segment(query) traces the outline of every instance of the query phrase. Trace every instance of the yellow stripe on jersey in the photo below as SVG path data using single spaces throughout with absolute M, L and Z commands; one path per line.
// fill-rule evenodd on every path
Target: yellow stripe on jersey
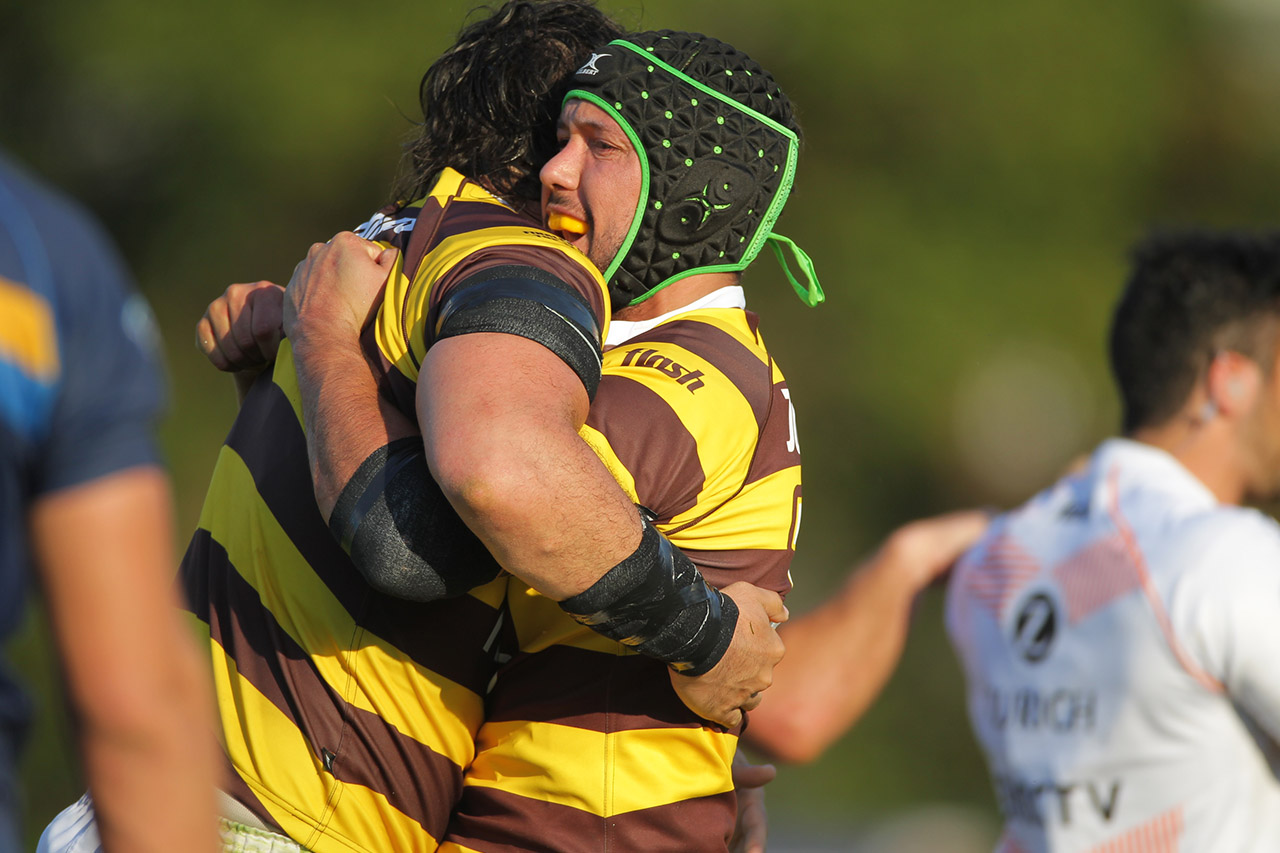
M 490 247 L 517 246 L 539 247 L 561 253 L 588 271 L 603 292 L 605 285 L 597 269 L 574 247 L 552 234 L 533 227 L 501 226 L 470 231 L 444 239 L 424 257 L 411 281 L 400 272 L 390 277 L 385 298 L 377 317 L 377 340 L 384 354 L 406 378 L 417 382 L 418 368 L 435 331 L 425 329 L 426 317 L 431 302 L 432 288 L 456 266 L 477 252 Z M 607 317 L 602 325 L 602 335 L 607 333 Z
M 693 527 L 672 534 L 670 538 L 674 544 L 704 551 L 754 549 L 784 551 L 794 547 L 791 539 L 793 512 L 788 512 L 792 507 L 795 488 L 800 484 L 800 467 L 794 466 L 774 473 L 750 485 L 730 501 Z M 681 523 L 679 517 L 669 525 L 658 525 L 662 532 Z M 700 508 L 696 507 L 682 517 L 696 517 Z
M 457 198 L 464 201 L 476 201 L 490 203 L 506 207 L 502 202 L 478 184 L 465 178 L 461 173 L 451 168 L 441 170 L 428 196 L 435 200 L 442 206 L 452 199 Z
M 593 451 L 605 466 L 610 474 L 633 502 L 639 502 L 634 476 L 620 461 L 612 448 L 606 435 L 585 423 L 579 431 L 579 435 Z
M 676 415 L 698 442 L 699 447 L 740 448 L 744 455 L 736 465 L 718 465 L 708 472 L 706 462 L 700 459 L 704 477 L 695 505 L 685 512 L 671 519 L 672 526 L 678 526 L 703 514 L 711 507 L 732 497 L 741 484 L 758 434 L 758 426 L 750 403 L 732 383 L 724 379 L 715 364 L 689 350 L 671 343 L 646 343 L 637 345 L 659 357 L 668 359 L 691 372 L 698 371 L 704 373 L 704 384 L 692 394 L 686 386 L 643 364 L 652 356 L 643 360 L 634 354 L 635 347 L 618 347 L 606 354 L 605 375 L 628 378 L 644 386 L 659 397 Z M 626 468 L 610 451 L 604 462 L 610 470 Z M 721 377 L 722 381 L 711 381 L 710 377 Z
M 305 425 L 301 396 L 296 377 L 295 366 L 291 345 L 288 339 L 283 339 L 280 344 L 272 374 L 274 383 L 283 392 L 292 408 L 300 425 Z
M 15 364 L 22 372 L 35 379 L 50 382 L 57 377 L 60 363 L 54 314 L 48 301 L 21 284 L 0 277 L 0 358 Z
M 434 849 L 437 841 L 416 821 L 404 815 L 377 792 L 358 784 L 341 782 L 324 769 L 292 721 L 239 674 L 234 660 L 211 640 L 217 700 L 224 723 L 223 730 L 226 752 L 243 779 L 284 831 L 314 853 L 367 853 L 377 849 L 427 851 Z M 252 734 L 235 724 L 242 719 L 254 720 Z M 317 832 L 316 821 L 299 815 L 319 815 L 324 834 Z M 259 781 L 263 777 L 273 780 L 270 789 Z M 308 766 L 313 772 L 298 772 Z
M 409 347 L 401 321 L 401 309 L 413 282 L 404 274 L 403 265 L 404 256 L 402 252 L 397 255 L 387 282 L 382 303 L 378 306 L 375 324 L 375 337 L 379 348 L 388 360 L 397 366 L 400 371 L 416 382 L 417 368 L 407 357 Z M 390 246 L 385 242 L 379 242 L 382 247 Z
M 737 737 L 708 729 L 637 729 L 606 734 L 566 725 L 517 721 L 488 723 L 480 732 L 476 759 L 467 774 L 466 785 L 497 788 L 511 794 L 572 807 L 606 817 L 732 791 L 731 768 Z M 707 773 L 708 764 L 725 768 L 718 777 Z
M 235 522 L 246 514 L 245 500 L 259 500 L 249 470 L 235 451 L 223 446 L 199 523 L 223 546 L 232 565 L 256 591 L 282 629 L 307 652 L 323 679 L 355 707 L 376 714 L 401 732 L 464 767 L 473 756 L 473 733 L 483 719 L 483 700 L 472 691 L 418 665 L 400 650 L 361 628 L 305 561 L 264 504 L 253 508 L 251 514 L 260 522 L 245 536 Z M 254 570 L 257 565 L 271 565 L 274 579 L 268 584 Z
M 636 655 L 636 651 L 577 623 L 562 610 L 557 602 L 541 594 L 516 577 L 510 577 L 507 600 L 521 652 L 533 654 L 554 645 L 567 643 L 575 647 L 617 656 Z

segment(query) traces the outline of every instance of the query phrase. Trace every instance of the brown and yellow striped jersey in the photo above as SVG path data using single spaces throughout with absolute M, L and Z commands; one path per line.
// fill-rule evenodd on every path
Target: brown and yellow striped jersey
M 507 583 L 499 580 L 459 598 L 423 606 L 382 595 L 369 588 L 330 534 L 313 501 L 298 387 L 288 344 L 283 345 L 273 372 L 252 388 L 220 454 L 199 524 L 183 562 L 182 575 L 193 613 L 208 634 L 225 750 L 231 766 L 230 792 L 264 823 L 317 852 L 433 851 L 461 789 L 463 769 L 472 761 Z M 539 228 L 458 174 L 446 169 L 428 197 L 404 208 L 381 213 L 363 227 L 362 235 L 402 249 L 376 318 L 364 338 L 367 353 L 396 401 L 412 417 L 418 366 L 436 334 L 436 314 L 453 287 L 493 268 L 523 265 L 543 270 L 571 287 L 605 328 L 608 300 L 602 279 L 589 261 L 565 242 Z
M 569 620 L 556 604 L 512 578 L 507 602 L 519 640 L 519 653 L 498 672 L 462 797 L 442 850 L 499 853 L 516 850 L 574 853 L 726 850 L 736 807 L 730 768 L 738 737 L 706 725 L 683 705 L 671 687 L 666 667 Z M 755 315 L 736 307 L 707 307 L 674 317 L 605 353 L 603 378 L 583 434 L 628 493 L 655 516 L 657 525 L 719 587 L 740 579 L 786 594 L 801 505 L 799 451 L 788 389 L 760 336 Z

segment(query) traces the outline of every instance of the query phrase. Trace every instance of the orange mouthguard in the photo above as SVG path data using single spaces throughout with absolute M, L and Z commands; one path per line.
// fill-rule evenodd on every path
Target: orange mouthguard
M 587 224 L 583 221 L 567 215 L 553 212 L 548 215 L 548 229 L 555 231 L 562 231 L 577 234 L 583 234 L 587 233 Z

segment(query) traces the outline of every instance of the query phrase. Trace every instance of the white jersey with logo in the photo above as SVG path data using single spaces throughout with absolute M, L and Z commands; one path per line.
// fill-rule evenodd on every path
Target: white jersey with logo
M 1280 738 L 1280 526 L 1257 511 L 1223 505 L 1171 455 L 1148 445 L 1116 438 L 1101 445 L 1086 467 L 995 522 L 983 540 L 960 561 L 948 590 L 947 627 L 966 673 L 970 721 L 986 754 L 1006 826 L 1001 851 L 1095 851 L 1099 853 L 1198 851 L 1280 851 L 1280 784 L 1266 756 Z

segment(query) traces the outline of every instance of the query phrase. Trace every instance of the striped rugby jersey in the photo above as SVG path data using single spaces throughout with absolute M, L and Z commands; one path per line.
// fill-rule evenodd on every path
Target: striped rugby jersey
M 736 809 L 730 767 L 738 736 L 708 726 L 684 707 L 671 687 L 667 667 L 575 623 L 553 602 L 512 578 L 507 599 L 521 650 L 498 674 L 461 801 L 442 851 L 501 851 L 725 851 Z M 785 594 L 790 588 L 789 568 L 800 517 L 799 451 L 787 387 L 759 334 L 756 315 L 734 306 L 742 291 L 735 286 L 710 305 L 682 313 L 608 350 L 604 360 L 604 375 L 583 434 L 631 497 L 654 514 L 657 525 L 718 587 L 742 579 Z
M 427 851 L 435 849 L 461 787 L 462 769 L 472 760 L 506 584 L 502 579 L 458 598 L 424 606 L 381 595 L 368 587 L 328 531 L 314 503 L 295 371 L 287 341 L 281 348 L 272 376 L 260 379 L 249 394 L 219 456 L 197 531 L 183 562 L 182 575 L 195 615 L 208 631 L 226 754 L 233 770 L 229 791 L 265 823 L 318 853 L 333 851 Z M 491 267 L 518 264 L 546 269 L 577 290 L 605 327 L 608 301 L 603 281 L 588 260 L 569 245 L 533 224 L 451 169 L 443 171 L 429 196 L 403 209 L 382 212 L 360 228 L 363 236 L 402 248 L 375 319 L 362 340 L 385 389 L 412 418 L 418 365 L 433 339 L 437 307 L 453 285 Z

